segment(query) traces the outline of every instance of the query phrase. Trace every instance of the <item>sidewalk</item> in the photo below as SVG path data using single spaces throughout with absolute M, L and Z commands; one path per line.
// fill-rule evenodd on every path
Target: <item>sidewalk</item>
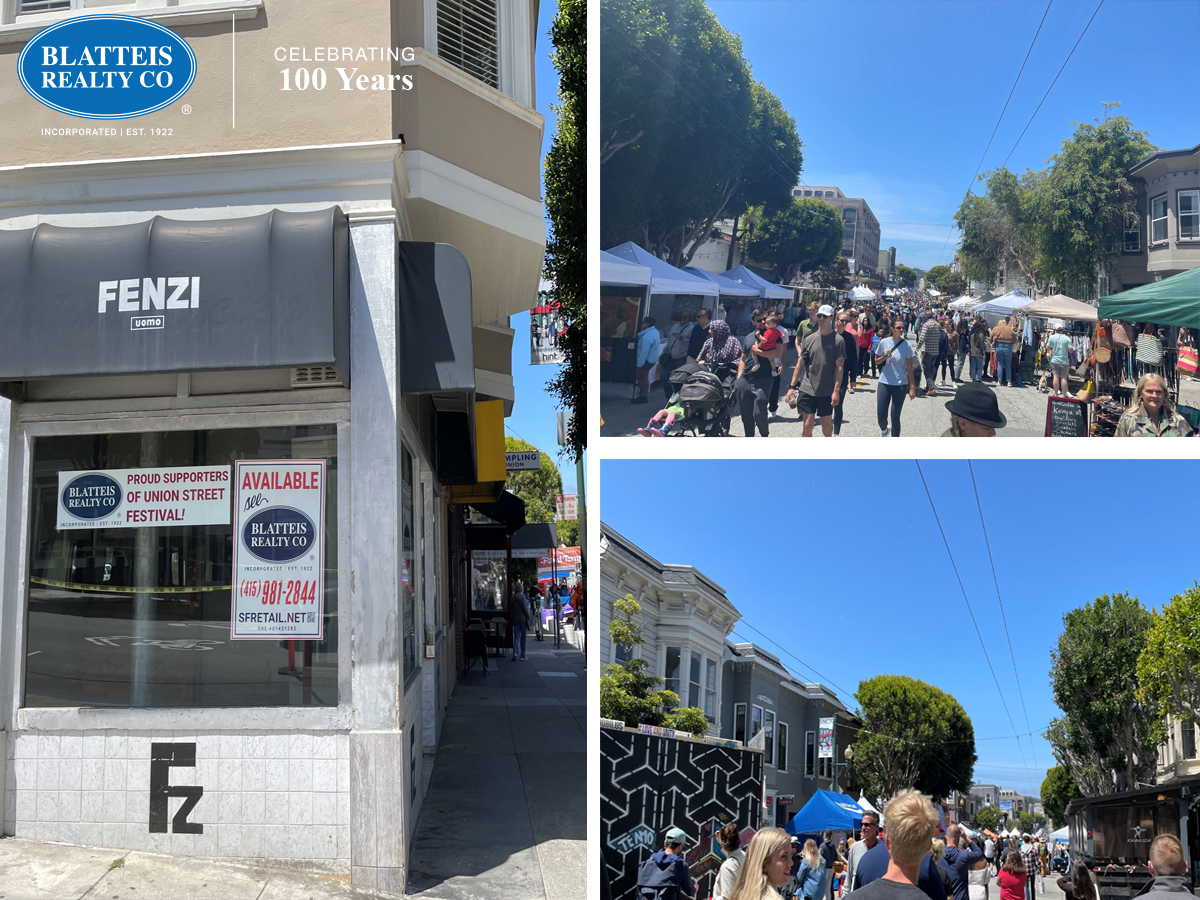
M 231 863 L 226 860 L 174 856 L 135 851 L 80 847 L 15 838 L 0 839 L 0 897 L 9 900 L 101 900 L 135 900 L 139 898 L 191 898 L 201 900 L 367 900 L 378 895 L 352 890 L 348 878 Z
M 586 894 L 586 683 L 583 654 L 564 640 L 556 651 L 550 634 L 541 642 L 528 639 L 528 661 L 513 663 L 510 655 L 490 658 L 486 679 L 477 663 L 460 680 L 451 699 L 428 790 L 412 844 L 408 888 L 410 895 L 428 900 L 574 900 Z

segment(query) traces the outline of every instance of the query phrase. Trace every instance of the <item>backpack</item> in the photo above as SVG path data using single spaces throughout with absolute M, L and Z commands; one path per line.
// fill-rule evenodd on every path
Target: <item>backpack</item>
M 949 338 L 945 331 L 941 331 L 939 338 L 939 355 L 947 355 L 949 351 Z
M 651 857 L 644 861 L 639 868 L 636 891 L 636 896 L 642 900 L 682 900 L 682 893 L 679 885 L 676 881 L 674 872 L 675 868 L 674 864 L 664 869 Z

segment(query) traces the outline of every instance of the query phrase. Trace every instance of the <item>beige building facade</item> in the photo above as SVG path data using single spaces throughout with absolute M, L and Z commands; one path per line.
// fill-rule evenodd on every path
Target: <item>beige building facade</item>
M 284 863 L 349 875 L 357 888 L 404 893 L 413 833 L 446 707 L 463 662 L 463 631 L 472 595 L 471 508 L 486 509 L 502 547 L 503 420 L 514 404 L 510 317 L 534 303 L 546 243 L 539 169 L 544 120 L 534 107 L 537 0 L 359 0 L 345 5 L 288 0 L 3 0 L 0 11 L 0 64 L 14 70 L 21 50 L 40 28 L 111 12 L 148 19 L 174 31 L 196 54 L 196 79 L 179 101 L 146 116 L 109 124 L 72 117 L 39 103 L 14 79 L 1 79 L 0 250 L 32 273 L 28 298 L 112 342 L 146 326 L 149 341 L 168 340 L 186 313 L 206 316 L 196 340 L 220 333 L 238 343 L 237 310 L 257 310 L 265 292 L 241 287 L 201 292 L 191 310 L 167 310 L 165 328 L 96 304 L 94 283 L 128 276 L 104 271 L 104 242 L 136 256 L 127 236 L 143 228 L 151 266 L 162 234 L 175 236 L 178 264 L 222 269 L 215 248 L 247 230 L 267 229 L 262 257 L 283 254 L 297 234 L 330 251 L 333 288 L 311 291 L 333 337 L 329 358 L 291 359 L 276 330 L 267 329 L 242 360 L 229 348 L 206 347 L 229 362 L 208 365 L 195 347 L 175 349 L 192 362 L 152 362 L 137 371 L 111 353 L 83 374 L 67 355 L 0 372 L 0 745 L 5 748 L 3 833 L 46 840 Z M 324 637 L 319 641 L 232 641 L 229 637 L 228 529 L 59 532 L 30 512 L 53 500 L 55 472 L 187 466 L 265 459 L 324 459 L 327 479 Z M 98 694 L 91 676 L 54 684 L 55 669 L 26 654 L 62 625 L 89 665 L 114 667 L 111 694 Z M 161 830 L 145 814 L 155 790 L 198 798 L 185 816 L 174 798 Z M 92 293 L 80 299 L 40 288 L 74 266 Z M 70 130 L 111 126 L 117 134 L 70 134 Z M 267 265 L 249 254 L 229 267 Z

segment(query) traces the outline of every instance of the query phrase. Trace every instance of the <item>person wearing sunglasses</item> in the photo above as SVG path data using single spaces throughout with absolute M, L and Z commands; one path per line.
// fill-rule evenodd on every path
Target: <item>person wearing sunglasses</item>
M 815 418 L 819 415 L 824 436 L 833 436 L 832 414 L 834 406 L 840 405 L 842 380 L 846 369 L 846 343 L 840 335 L 834 333 L 832 326 L 834 311 L 830 305 L 821 305 L 817 312 L 818 331 L 804 338 L 796 365 L 792 374 L 787 400 L 790 406 L 795 400 L 797 410 L 803 417 L 803 437 L 811 437 Z
M 875 360 L 880 367 L 880 376 L 877 388 L 877 416 L 882 438 L 888 435 L 889 406 L 891 414 L 891 435 L 898 438 L 901 432 L 900 417 L 905 398 L 916 399 L 916 390 L 913 374 L 915 351 L 904 337 L 905 325 L 903 319 L 897 318 L 891 324 L 891 336 L 880 341 Z
M 745 436 L 754 437 L 757 430 L 764 437 L 769 436 L 768 416 L 768 395 L 771 389 L 773 373 L 768 352 L 759 349 L 760 333 L 765 331 L 766 317 L 764 310 L 755 309 L 751 318 L 753 328 L 742 340 L 742 350 L 735 385 L 735 390 L 741 414 Z
M 836 333 L 843 341 L 845 345 L 846 362 L 839 386 L 839 401 L 834 405 L 833 420 L 833 436 L 840 436 L 846 393 L 854 393 L 854 386 L 859 374 L 859 359 L 858 338 L 850 330 L 854 317 L 853 311 L 844 310 L 838 313 L 835 328 Z

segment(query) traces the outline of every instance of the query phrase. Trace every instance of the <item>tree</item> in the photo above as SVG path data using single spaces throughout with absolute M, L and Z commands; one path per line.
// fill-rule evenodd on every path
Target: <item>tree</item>
M 586 227 L 586 0 L 559 0 L 550 35 L 554 50 L 551 57 L 560 74 L 559 105 L 552 107 L 557 117 L 556 131 L 545 161 L 544 178 L 545 210 L 550 224 L 543 270 L 544 278 L 554 286 L 555 298 L 565 311 L 570 325 L 557 341 L 564 354 L 565 363 L 551 381 L 548 389 L 558 398 L 559 407 L 581 413 L 570 418 L 564 451 L 572 462 L 580 460 L 586 440 L 586 342 L 587 324 L 585 231 Z
M 934 797 L 945 797 L 953 791 L 967 792 L 970 788 L 976 756 L 973 727 L 961 705 L 950 695 L 933 686 L 907 676 L 880 675 L 860 682 L 856 695 L 863 726 L 854 743 L 853 767 L 856 779 L 869 795 L 887 800 L 903 789 L 913 787 Z
M 1071 296 L 1094 300 L 1098 274 L 1112 272 L 1123 244 L 1126 217 L 1137 214 L 1137 187 L 1128 173 L 1132 166 L 1158 150 L 1125 116 L 1108 116 L 1117 103 L 1104 103 L 1105 120 L 1094 119 L 1095 125 L 1072 122 L 1076 130 L 1052 159 L 1043 188 L 1038 221 L 1044 268 L 1061 290 L 1070 289 Z
M 1018 818 L 1020 829 L 1023 833 L 1028 833 L 1033 831 L 1035 827 L 1035 820 L 1033 815 L 1026 811 L 1020 811 Z
M 1126 594 L 1105 595 L 1063 616 L 1064 629 L 1052 654 L 1051 676 L 1053 697 L 1063 716 L 1053 720 L 1045 734 L 1060 765 L 1065 765 L 1085 797 L 1131 790 L 1136 782 L 1155 783 L 1158 743 L 1166 738 L 1162 713 L 1139 700 L 1139 683 L 1134 674 L 1154 616 L 1137 599 Z
M 979 809 L 975 817 L 974 822 L 977 828 L 995 831 L 999 826 L 1001 819 L 1001 814 L 997 807 L 991 806 L 985 806 Z
M 532 523 L 550 523 L 556 520 L 556 496 L 562 492 L 561 474 L 550 457 L 545 452 L 540 452 L 540 466 L 538 470 L 515 470 L 507 472 L 506 489 L 524 501 L 526 521 Z M 522 440 L 506 435 L 505 440 L 505 452 L 532 451 L 538 449 Z
M 949 268 L 944 265 L 938 265 L 929 270 L 926 274 L 926 281 L 927 285 L 941 289 L 940 284 L 942 278 L 951 274 Z
M 1146 643 L 1138 658 L 1137 667 L 1140 701 L 1147 706 L 1163 710 L 1178 718 L 1187 718 L 1193 721 L 1200 721 L 1200 584 L 1194 583 L 1193 587 L 1171 598 L 1159 613 L 1151 612 L 1151 624 L 1146 636 Z
M 849 282 L 851 277 L 847 258 L 839 254 L 830 262 L 811 271 L 812 281 L 819 287 L 834 289 L 844 289 Z
M 905 265 L 901 264 L 896 266 L 896 277 L 898 286 L 902 288 L 916 288 L 919 282 L 919 275 L 917 271 Z
M 579 536 L 579 525 L 578 520 L 557 520 L 557 530 L 559 545 L 563 547 L 569 547 L 578 546 Z
M 601 12 L 601 242 L 605 246 L 632 239 L 676 265 L 687 265 L 718 219 L 737 215 L 754 205 L 776 210 L 789 202 L 802 165 L 801 144 L 792 119 L 775 96 L 752 78 L 739 39 L 724 28 L 701 0 L 606 0 Z
M 844 230 L 841 218 L 836 208 L 822 200 L 811 198 L 800 198 L 794 200 L 779 212 L 762 215 L 749 231 L 745 244 L 746 254 L 756 261 L 774 269 L 781 283 L 790 283 L 798 272 L 809 271 L 830 264 L 839 256 Z
M 994 284 L 1009 277 L 1014 268 L 1040 291 L 1047 283 L 1045 263 L 1039 252 L 1041 196 L 1046 173 L 1029 171 L 1019 178 L 1004 167 L 980 175 L 978 180 L 986 182 L 987 192 L 981 197 L 969 192 L 953 218 L 962 234 L 959 252 L 964 271 L 968 278 Z
M 600 717 L 624 721 L 628 727 L 643 724 L 666 726 L 693 734 L 704 734 L 709 726 L 703 711 L 697 708 L 678 708 L 680 697 L 671 690 L 655 690 L 663 679 L 647 675 L 648 661 L 630 656 L 624 663 L 606 665 L 602 671 L 600 699 Z M 614 645 L 624 647 L 627 654 L 643 643 L 641 628 L 634 619 L 642 610 L 630 593 L 614 602 L 614 615 L 608 626 L 609 637 Z
M 1040 797 L 1047 816 L 1055 823 L 1065 822 L 1065 810 L 1070 801 L 1083 796 L 1067 768 L 1061 765 L 1048 770 L 1047 775 L 1041 786 Z

